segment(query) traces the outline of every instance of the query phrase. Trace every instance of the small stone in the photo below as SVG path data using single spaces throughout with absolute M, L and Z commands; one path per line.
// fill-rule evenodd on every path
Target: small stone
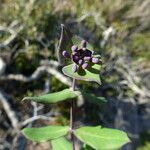
M 87 44 L 88 43 L 84 40 L 81 41 L 81 46 L 84 48 L 86 48 Z
M 86 64 L 85 62 L 82 66 L 83 69 L 86 69 L 88 66 L 87 62 Z
M 79 48 L 75 45 L 74 44 L 71 48 L 72 52 L 79 50 L 77 49 Z
M 94 58 L 93 56 L 92 61 L 95 65 L 96 64 L 100 61 L 99 60 L 98 58 Z

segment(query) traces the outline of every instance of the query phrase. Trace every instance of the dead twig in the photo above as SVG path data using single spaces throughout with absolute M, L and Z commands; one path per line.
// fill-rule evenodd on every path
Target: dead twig
M 18 122 L 19 122 L 17 118 L 16 112 L 12 109 L 8 101 L 9 101 L 6 95 L 7 94 L 4 94 L 1 90 L 0 92 L 0 102 L 1 102 L 6 113 L 8 117 L 9 118 L 13 128 L 17 131 L 18 129 Z

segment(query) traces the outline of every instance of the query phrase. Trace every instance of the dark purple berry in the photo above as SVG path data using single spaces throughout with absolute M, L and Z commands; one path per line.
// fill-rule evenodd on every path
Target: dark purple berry
M 74 64 L 72 68 L 72 70 L 74 73 L 77 72 L 78 67 L 76 67 L 78 66 Z
M 71 48 L 72 52 L 77 51 L 78 47 L 75 45 L 74 44 Z
M 84 40 L 81 41 L 81 46 L 85 48 L 86 48 L 87 44 L 88 43 Z
M 64 57 L 69 58 L 69 55 L 67 51 L 63 51 L 62 54 Z
M 84 60 L 84 61 L 88 61 L 92 58 L 90 57 L 86 57 L 85 55 Z
M 88 66 L 87 62 L 86 64 L 85 62 L 82 66 L 83 69 L 86 69 Z
M 96 64 L 100 61 L 99 60 L 98 58 L 94 58 L 93 56 L 92 61 L 95 65 Z
M 79 65 L 82 65 L 83 64 L 83 60 L 81 58 L 78 62 Z

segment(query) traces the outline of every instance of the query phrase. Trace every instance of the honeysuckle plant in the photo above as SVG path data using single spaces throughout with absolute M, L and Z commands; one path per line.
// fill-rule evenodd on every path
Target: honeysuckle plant
M 76 128 L 74 125 L 75 106 L 74 103 L 78 96 L 82 94 L 85 99 L 92 103 L 99 105 L 107 101 L 102 97 L 98 97 L 88 92 L 81 89 L 76 89 L 76 81 L 79 80 L 89 81 L 98 83 L 99 85 L 101 84 L 100 75 L 100 71 L 102 64 L 100 55 L 96 55 L 91 46 L 87 41 L 82 39 L 77 36 L 72 34 L 64 25 L 61 25 L 61 34 L 58 51 L 58 58 L 59 62 L 63 65 L 62 72 L 67 76 L 72 77 L 72 84 L 71 88 L 65 89 L 61 91 L 44 95 L 31 97 L 25 97 L 24 100 L 32 100 L 36 102 L 43 103 L 47 103 L 51 104 L 67 100 L 71 102 L 70 113 L 70 125 L 66 126 L 54 126 L 52 125 L 43 127 L 35 128 L 25 128 L 21 131 L 27 139 L 37 142 L 41 142 L 50 141 L 52 146 L 52 150 L 75 150 L 75 137 L 84 143 L 81 149 L 84 150 L 93 150 L 91 149 L 100 150 L 115 150 L 121 148 L 122 146 L 130 141 L 126 133 L 123 131 L 115 129 L 107 128 L 102 127 L 101 125 L 93 127 L 91 126 L 85 126 Z M 69 134 L 70 136 L 69 140 L 65 137 Z

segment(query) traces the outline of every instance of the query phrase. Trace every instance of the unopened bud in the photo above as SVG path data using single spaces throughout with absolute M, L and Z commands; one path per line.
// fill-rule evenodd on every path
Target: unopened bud
M 74 44 L 71 48 L 72 52 L 77 51 L 78 47 L 75 45 Z
M 83 60 L 81 58 L 78 62 L 79 65 L 82 65 L 83 64 Z
M 72 59 L 76 64 L 79 60 L 79 56 L 75 55 L 74 56 L 73 54 Z
M 67 51 L 63 51 L 62 54 L 64 57 L 69 58 L 69 55 Z
M 88 61 L 92 58 L 90 57 L 84 57 L 85 62 L 86 61 Z
M 82 66 L 83 69 L 86 69 L 88 66 L 87 62 L 86 64 L 85 62 Z
M 86 48 L 87 44 L 88 43 L 84 40 L 81 41 L 81 46 L 85 48 Z
M 95 65 L 96 64 L 100 61 L 99 60 L 98 58 L 94 58 L 93 56 L 92 61 Z
M 78 65 L 73 65 L 72 70 L 74 73 L 77 72 L 78 67 L 76 66 Z

